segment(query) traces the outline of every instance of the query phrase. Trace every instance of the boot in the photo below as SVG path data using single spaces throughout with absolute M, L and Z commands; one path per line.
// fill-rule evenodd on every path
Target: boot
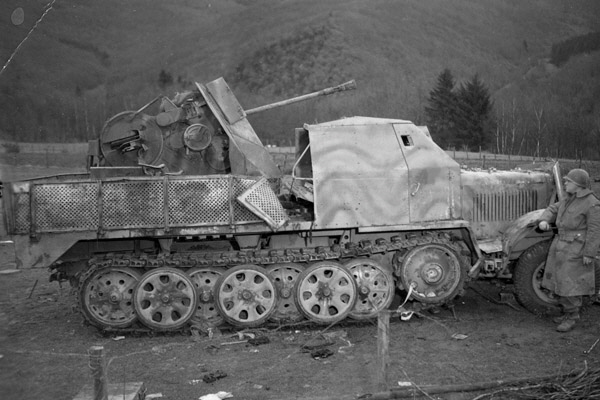
M 556 330 L 559 332 L 568 332 L 572 330 L 576 324 L 576 323 L 579 318 L 579 314 L 577 313 L 566 313 L 565 317 L 561 323 L 557 326 Z
M 553 318 L 553 322 L 556 324 L 560 324 L 566 319 L 567 315 L 566 314 L 562 314 L 559 316 L 557 316 Z

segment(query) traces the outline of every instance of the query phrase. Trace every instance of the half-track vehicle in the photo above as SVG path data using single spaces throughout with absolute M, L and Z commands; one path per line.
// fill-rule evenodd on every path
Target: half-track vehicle
M 502 240 L 504 232 L 523 238 L 532 229 L 519 217 L 547 206 L 558 194 L 554 174 L 548 170 L 486 171 L 463 170 L 423 129 L 406 120 L 356 116 L 322 123 L 307 124 L 295 130 L 295 161 L 291 172 L 280 169 L 249 123 L 247 115 L 270 108 L 348 89 L 352 83 L 251 110 L 244 110 L 222 77 L 170 98 L 159 97 L 136 111 L 123 112 L 109 119 L 90 148 L 88 173 L 50 176 L 3 184 L 4 230 L 14 243 L 18 268 L 49 267 L 52 280 L 69 281 L 74 286 L 84 320 L 103 330 L 148 329 L 158 331 L 178 330 L 188 325 L 254 327 L 273 321 L 283 323 L 307 319 L 318 324 L 330 324 L 346 318 L 366 319 L 389 307 L 397 292 L 421 309 L 450 303 L 464 291 L 468 280 L 485 277 L 512 278 L 519 258 L 527 250 L 516 241 Z M 524 296 L 537 296 L 533 274 L 521 278 L 530 289 Z M 534 232 L 535 244 L 552 235 Z M 508 228 L 518 218 L 518 228 Z

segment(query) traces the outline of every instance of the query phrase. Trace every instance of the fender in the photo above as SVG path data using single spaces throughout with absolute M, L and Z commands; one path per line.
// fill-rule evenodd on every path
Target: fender
M 553 237 L 555 233 L 555 228 L 548 231 L 540 231 L 536 225 L 545 209 L 539 209 L 525 214 L 514 221 L 503 235 L 503 252 L 505 256 L 505 263 L 509 263 L 519 258 L 523 252 L 535 244 Z

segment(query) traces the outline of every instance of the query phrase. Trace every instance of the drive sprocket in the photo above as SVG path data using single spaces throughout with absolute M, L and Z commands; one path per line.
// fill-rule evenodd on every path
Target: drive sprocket
M 403 258 L 397 273 L 404 288 L 411 293 L 411 298 L 424 303 L 435 304 L 442 304 L 451 300 L 463 290 L 466 273 L 461 264 L 461 258 L 458 251 L 449 244 L 443 243 L 431 243 L 420 245 L 408 251 Z

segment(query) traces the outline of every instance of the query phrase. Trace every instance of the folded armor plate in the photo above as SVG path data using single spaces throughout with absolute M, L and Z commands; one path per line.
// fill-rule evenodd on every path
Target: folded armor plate
M 255 214 L 266 222 L 274 231 L 281 227 L 288 221 L 288 217 L 277 196 L 271 187 L 268 180 L 263 177 L 238 197 L 237 200 Z

